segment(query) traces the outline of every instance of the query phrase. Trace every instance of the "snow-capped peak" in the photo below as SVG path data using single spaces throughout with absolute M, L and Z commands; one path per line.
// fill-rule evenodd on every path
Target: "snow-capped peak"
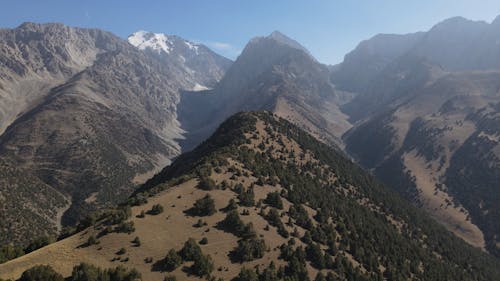
M 195 43 L 188 41 L 176 36 L 169 36 L 165 34 L 149 32 L 140 30 L 134 33 L 128 37 L 129 43 L 142 50 L 151 49 L 159 53 L 163 51 L 169 55 L 175 48 L 182 48 L 179 51 L 185 48 L 190 50 L 198 55 L 199 45 Z M 186 47 L 182 47 L 183 44 Z
M 172 43 L 167 35 L 160 33 L 154 33 L 140 30 L 134 33 L 128 37 L 129 43 L 142 50 L 149 48 L 158 52 L 164 51 L 169 54 L 172 49 Z

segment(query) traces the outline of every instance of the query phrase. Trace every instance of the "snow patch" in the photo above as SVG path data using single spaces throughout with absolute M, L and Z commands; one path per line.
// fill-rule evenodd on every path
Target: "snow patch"
M 188 41 L 184 41 L 184 42 L 188 47 L 190 49 L 194 51 L 195 51 L 196 54 L 198 54 L 198 50 L 199 46 Z
M 160 33 L 155 33 L 144 31 L 137 31 L 128 37 L 129 43 L 142 50 L 144 50 L 148 48 L 158 52 L 159 53 L 163 51 L 169 54 L 172 50 L 172 43 L 169 39 L 167 35 Z
M 201 85 L 197 83 L 196 83 L 192 90 L 193 91 L 198 91 L 209 90 L 209 88 L 203 85 Z

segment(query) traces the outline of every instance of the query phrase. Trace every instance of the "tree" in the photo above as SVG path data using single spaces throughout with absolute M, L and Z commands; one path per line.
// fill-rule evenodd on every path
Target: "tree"
M 238 197 L 240 205 L 248 207 L 254 206 L 255 202 L 255 196 L 253 188 L 247 188 L 249 189 L 241 188 Z
M 263 257 L 266 249 L 266 246 L 264 240 L 253 238 L 255 239 L 242 239 L 238 241 L 238 246 L 231 252 L 232 258 L 240 262 L 252 261 L 253 260 L 258 259 Z
M 224 208 L 221 210 L 225 212 L 231 211 L 237 209 L 237 205 L 235 200 L 232 198 L 231 198 L 228 203 L 228 205 Z
M 231 280 L 233 281 L 259 281 L 259 277 L 255 271 L 244 267 L 240 270 L 240 273 L 236 277 Z
M 260 276 L 260 281 L 278 281 L 280 280 L 278 272 L 277 273 L 275 265 L 273 261 L 272 260 L 271 262 L 267 268 L 265 268 Z
M 104 272 L 99 268 L 93 265 L 92 265 L 85 263 L 81 263 L 73 268 L 72 275 L 70 280 L 73 281 L 93 281 L 102 280 L 104 275 Z
M 179 255 L 174 249 L 170 249 L 166 256 L 163 260 L 162 264 L 164 269 L 168 271 L 172 271 L 176 269 L 177 267 L 181 265 L 182 261 L 182 259 Z
M 105 273 L 108 277 L 102 280 L 119 281 L 130 281 L 141 280 L 141 274 L 135 269 L 131 269 L 129 272 L 125 267 L 121 266 L 118 266 L 117 268 L 105 270 Z
M 193 206 L 188 212 L 193 215 L 200 216 L 208 216 L 212 215 L 216 212 L 215 203 L 211 196 L 208 194 L 203 197 L 203 198 L 196 200 Z
M 212 260 L 210 256 L 208 255 L 206 256 L 201 254 L 195 258 L 194 261 L 193 265 L 191 266 L 191 270 L 195 275 L 200 276 L 200 277 L 209 275 L 213 270 L 214 265 Z
M 287 238 L 289 237 L 289 234 L 281 220 L 280 216 L 276 208 L 271 208 L 265 218 L 270 224 L 276 227 L 278 232 L 282 237 Z
M 38 238 L 33 241 L 25 248 L 25 252 L 28 253 L 36 250 L 50 244 L 55 242 L 56 240 L 54 237 L 50 236 L 43 236 Z
M 322 272 L 318 272 L 314 280 L 315 281 L 327 281 L 325 277 Z
M 25 254 L 21 247 L 15 247 L 11 245 L 5 245 L 0 248 L 0 264 L 12 259 L 16 258 Z
M 325 268 L 325 261 L 323 253 L 320 247 L 315 243 L 310 243 L 306 248 L 307 258 L 311 261 L 312 265 L 318 269 L 322 269 Z
M 72 274 L 69 280 L 74 281 L 133 281 L 141 279 L 141 275 L 138 271 L 134 269 L 128 270 L 123 266 L 119 266 L 115 268 L 109 269 L 102 269 L 93 265 L 85 263 L 81 263 L 73 268 Z
M 37 265 L 23 272 L 21 278 L 17 280 L 20 281 L 64 281 L 64 280 L 63 276 L 55 271 L 51 266 L 47 265 Z
M 184 245 L 179 254 L 181 254 L 180 255 L 184 261 L 193 261 L 198 257 L 202 255 L 202 253 L 201 249 L 197 243 L 193 238 L 189 238 L 184 244 Z
M 279 192 L 272 192 L 268 193 L 264 201 L 264 203 L 265 203 L 275 208 L 279 209 L 283 209 L 283 202 L 281 198 L 281 196 Z
M 244 224 L 236 210 L 233 210 L 226 214 L 225 219 L 218 224 L 229 232 L 230 232 L 237 236 L 245 239 L 254 238 L 256 234 L 252 223 Z

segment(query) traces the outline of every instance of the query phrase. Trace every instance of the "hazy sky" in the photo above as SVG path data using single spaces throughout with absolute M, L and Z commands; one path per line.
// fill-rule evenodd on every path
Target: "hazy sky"
M 500 12 L 500 0 L 492 0 L 338 0 L 247 0 L 202 0 L 126 1 L 94 0 L 90 1 L 60 0 L 34 0 L 30 1 L 18 0 L 1 0 L 0 27 L 13 28 L 26 21 L 40 22 L 61 22 L 72 26 L 95 27 L 110 31 L 124 38 L 136 30 L 145 30 L 179 35 L 184 38 L 203 43 L 220 53 L 233 59 L 238 55 L 248 40 L 255 36 L 267 35 L 276 29 L 300 42 L 321 62 L 334 64 L 342 61 L 344 55 L 351 50 L 361 41 L 379 33 L 406 33 L 427 30 L 439 21 L 454 16 L 462 16 L 470 19 L 491 22 Z

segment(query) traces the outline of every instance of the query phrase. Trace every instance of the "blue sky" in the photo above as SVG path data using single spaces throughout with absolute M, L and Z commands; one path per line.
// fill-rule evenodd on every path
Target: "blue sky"
M 43 22 L 61 22 L 72 26 L 95 27 L 110 31 L 124 38 L 136 30 L 145 30 L 177 35 L 195 41 L 204 43 L 219 53 L 234 59 L 252 37 L 270 34 L 273 30 L 278 30 L 300 42 L 320 61 L 324 63 L 334 64 L 342 61 L 344 55 L 351 50 L 361 41 L 379 33 L 406 33 L 427 30 L 439 21 L 454 16 L 463 16 L 469 19 L 491 21 L 500 13 L 500 3 L 496 0 L 311 0 L 247 0 L 209 0 L 119 1 L 31 0 L 3 0 L 0 4 L 0 27 L 13 28 L 26 21 Z

